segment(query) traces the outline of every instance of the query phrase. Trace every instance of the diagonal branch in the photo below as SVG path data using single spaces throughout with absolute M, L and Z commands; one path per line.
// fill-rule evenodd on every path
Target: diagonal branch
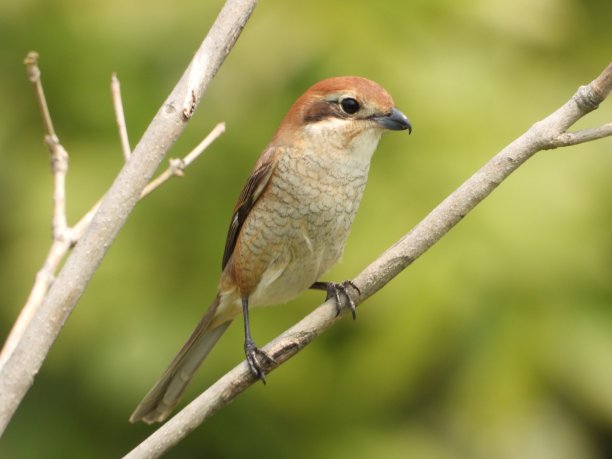
M 206 89 L 235 43 L 256 5 L 256 0 L 227 0 L 217 18 L 186 71 L 155 116 L 127 162 L 104 197 L 90 224 L 57 276 L 36 314 L 26 327 L 21 338 L 0 370 L 0 432 L 3 432 L 32 383 L 52 345 L 90 280 L 165 154 L 182 132 Z M 191 101 L 186 113 L 183 105 L 187 98 Z
M 538 151 L 553 148 L 561 135 L 579 119 L 598 107 L 606 98 L 612 88 L 612 63 L 589 85 L 581 87 L 571 99 L 551 115 L 536 123 L 523 134 L 501 151 L 441 203 L 415 227 L 361 272 L 353 281 L 362 293 L 355 302 L 360 303 L 379 290 L 437 242 L 505 179 Z M 130 459 L 158 457 L 180 441 L 209 417 L 225 406 L 256 381 L 246 364 L 242 362 L 230 371 L 139 445 L 125 457 Z M 271 371 L 293 356 L 337 321 L 335 303 L 331 299 L 319 307 L 290 329 L 264 347 L 264 351 L 274 359 L 275 363 L 266 365 L 266 372 Z

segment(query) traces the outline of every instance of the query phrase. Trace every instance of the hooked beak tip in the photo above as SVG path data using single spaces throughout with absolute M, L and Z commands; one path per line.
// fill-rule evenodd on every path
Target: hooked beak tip
M 382 116 L 375 118 L 376 122 L 386 129 L 393 130 L 408 130 L 409 134 L 412 132 L 412 126 L 410 122 L 406 116 L 402 112 L 395 108 L 394 107 L 388 115 Z

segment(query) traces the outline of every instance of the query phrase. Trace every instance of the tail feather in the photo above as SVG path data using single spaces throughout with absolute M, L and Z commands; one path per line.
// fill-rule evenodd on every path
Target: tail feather
M 219 298 L 217 297 L 205 315 L 200 321 L 186 342 L 159 379 L 136 408 L 130 418 L 130 422 L 134 423 L 141 420 L 147 423 L 161 422 L 171 413 L 178 403 L 182 394 L 198 368 L 231 323 L 231 320 L 220 324 L 211 329 L 210 327 L 219 303 Z

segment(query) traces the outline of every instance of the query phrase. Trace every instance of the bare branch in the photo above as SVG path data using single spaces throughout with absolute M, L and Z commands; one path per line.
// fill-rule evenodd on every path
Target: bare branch
M 589 85 L 594 93 L 594 102 L 597 106 L 602 101 L 606 99 L 612 90 L 612 61 L 603 72 Z
M 41 82 L 41 77 L 40 70 L 38 66 L 38 61 L 39 55 L 35 52 L 29 52 L 24 61 L 24 62 L 29 80 L 33 83 L 36 93 L 36 99 L 38 103 L 46 134 L 47 135 L 52 137 L 56 136 L 49 112 Z
M 555 139 L 552 140 L 550 146 L 546 147 L 551 149 L 555 148 L 575 145 L 607 137 L 612 135 L 612 123 L 608 123 L 596 128 L 586 129 L 574 132 L 569 132 L 561 134 Z
M 53 234 L 54 239 L 70 239 L 69 231 L 66 214 L 66 177 L 68 170 L 68 163 L 69 157 L 67 152 L 61 144 L 56 136 L 46 135 L 45 141 L 49 148 L 51 153 L 51 164 L 54 178 L 53 207 L 53 218 L 52 222 Z
M 65 180 L 68 169 L 68 154 L 59 141 L 53 126 L 41 80 L 41 74 L 38 64 L 38 59 L 39 55 L 35 52 L 29 52 L 24 61 L 28 77 L 34 86 L 36 99 L 39 107 L 45 130 L 45 142 L 49 149 L 51 156 L 51 163 L 54 176 L 54 188 L 53 199 L 54 203 L 53 212 L 53 231 L 54 239 L 66 238 L 68 230 L 65 208 L 66 209 L 65 201 L 66 197 L 65 190 Z
M 3 432 L 37 374 L 49 350 L 120 229 L 140 197 L 145 187 L 167 151 L 187 125 L 188 118 L 183 114 L 183 104 L 189 90 L 192 103 L 190 114 L 194 110 L 201 97 L 235 43 L 256 5 L 256 0 L 228 0 L 216 20 L 188 68 L 155 116 L 127 162 L 106 194 L 81 238 L 48 291 L 41 305 L 0 369 L 0 432 Z M 194 67 L 198 69 L 196 79 L 193 72 Z M 49 129 L 53 132 L 49 119 Z
M 554 113 L 534 125 L 495 156 L 440 204 L 418 224 L 360 273 L 353 281 L 362 293 L 354 302 L 360 303 L 379 290 L 439 240 L 516 169 L 537 152 L 545 148 L 565 130 L 604 101 L 612 87 L 612 64 L 591 84 L 580 88 L 570 100 Z M 235 398 L 256 381 L 246 364 L 242 362 L 226 374 L 144 441 L 125 457 L 130 459 L 159 457 L 216 412 Z M 337 321 L 336 309 L 332 299 L 319 307 L 290 329 L 264 347 L 264 351 L 274 359 L 274 363 L 266 362 L 265 369 L 267 373 L 297 353 Z
M 49 149 L 54 182 L 52 227 L 53 243 L 42 267 L 37 273 L 35 283 L 31 292 L 0 353 L 0 369 L 2 367 L 15 348 L 25 329 L 36 313 L 54 279 L 54 274 L 72 243 L 72 232 L 68 226 L 66 214 L 66 177 L 68 169 L 68 153 L 61 144 L 55 132 L 43 89 L 38 61 L 39 55 L 35 52 L 29 52 L 24 61 L 28 77 L 33 85 L 45 132 L 44 136 L 45 142 Z
M 222 134 L 225 132 L 225 123 L 222 122 L 216 125 L 206 138 L 199 143 L 193 150 L 182 159 L 171 158 L 169 162 L 169 167 L 156 178 L 149 183 L 143 190 L 141 195 L 141 199 L 148 195 L 173 176 L 183 177 L 185 168 L 187 167 L 204 152 L 204 150 Z
M 120 84 L 115 72 L 111 77 L 111 91 L 116 120 L 124 158 L 127 162 L 131 154 L 131 148 L 129 142 L 122 100 Z

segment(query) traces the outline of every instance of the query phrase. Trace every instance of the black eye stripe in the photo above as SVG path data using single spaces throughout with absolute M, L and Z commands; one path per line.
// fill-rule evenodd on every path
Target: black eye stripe
M 359 111 L 361 107 L 359 103 L 356 99 L 350 97 L 346 97 L 339 102 L 341 108 L 346 114 L 351 115 L 355 114 Z

